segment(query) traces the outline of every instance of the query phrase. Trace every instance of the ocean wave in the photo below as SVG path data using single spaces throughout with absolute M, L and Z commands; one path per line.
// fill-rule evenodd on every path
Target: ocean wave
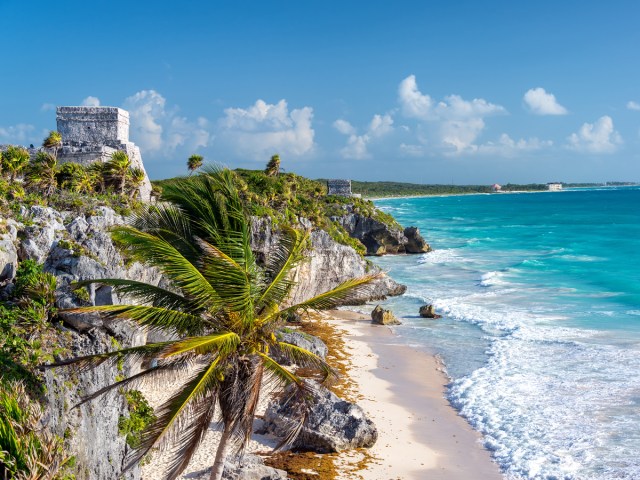
M 418 264 L 434 264 L 449 263 L 455 261 L 464 261 L 464 259 L 458 255 L 455 249 L 438 249 L 421 255 L 418 259 Z
M 503 278 L 506 271 L 491 271 L 486 273 L 482 274 L 481 279 L 480 277 L 479 285 L 483 287 L 489 287 L 500 286 L 508 284 Z

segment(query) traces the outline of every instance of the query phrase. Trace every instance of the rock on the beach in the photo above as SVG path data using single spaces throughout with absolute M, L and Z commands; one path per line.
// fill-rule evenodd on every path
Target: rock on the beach
M 226 462 L 222 478 L 225 480 L 287 480 L 288 477 L 285 471 L 264 465 L 263 459 L 257 455 L 245 454 L 239 462 Z M 209 478 L 209 473 L 203 478 Z
M 390 310 L 383 309 L 379 304 L 374 309 L 371 314 L 372 324 L 383 325 L 400 325 L 401 323 Z
M 284 328 L 275 333 L 279 341 L 291 344 L 309 351 L 314 354 L 324 359 L 328 353 L 328 349 L 325 343 L 320 339 L 314 336 L 301 332 L 287 328 Z M 271 356 L 275 360 L 282 365 L 291 365 L 291 361 L 284 355 L 273 349 Z
M 368 448 L 374 445 L 378 435 L 375 425 L 358 405 L 341 399 L 332 392 L 314 382 L 307 382 L 310 386 L 310 401 L 313 406 L 307 420 L 300 433 L 291 447 L 323 453 L 337 452 L 349 449 L 362 448 Z M 291 405 L 286 402 L 288 397 L 286 393 L 282 398 L 272 401 L 265 412 L 263 431 L 281 437 L 285 437 L 293 421 L 291 409 Z
M 425 305 L 419 308 L 419 315 L 424 318 L 428 318 L 435 319 L 441 318 L 441 315 L 435 313 L 435 311 L 434 306 L 430 304 L 431 305 Z
M 18 260 L 17 250 L 10 234 L 5 234 L 0 236 L 0 282 L 11 281 L 15 276 Z

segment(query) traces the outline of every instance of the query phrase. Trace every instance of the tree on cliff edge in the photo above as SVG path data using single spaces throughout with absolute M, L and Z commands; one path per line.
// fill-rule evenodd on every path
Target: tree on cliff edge
M 184 384 L 156 412 L 157 419 L 142 433 L 140 445 L 131 455 L 126 468 L 131 468 L 153 449 L 160 448 L 170 463 L 164 478 L 174 479 L 185 469 L 213 420 L 220 418 L 223 428 L 210 479 L 221 479 L 228 452 L 242 450 L 250 439 L 253 419 L 265 376 L 270 386 L 287 388 L 291 410 L 299 412 L 300 424 L 285 441 L 292 442 L 305 419 L 310 406 L 309 387 L 302 377 L 281 366 L 268 354 L 274 351 L 298 365 L 319 373 L 325 381 L 335 373 L 321 357 L 302 348 L 278 340 L 275 334 L 289 314 L 298 310 L 329 308 L 348 301 L 367 288 L 375 274 L 347 281 L 330 291 L 293 306 L 283 307 L 292 288 L 291 273 L 303 258 L 308 236 L 291 228 L 285 227 L 265 266 L 259 266 L 250 245 L 251 233 L 249 218 L 234 184 L 234 172 L 212 168 L 190 182 L 170 183 L 163 190 L 164 203 L 139 216 L 132 225 L 118 228 L 112 234 L 129 256 L 159 269 L 172 283 L 171 290 L 130 280 L 116 279 L 97 279 L 78 282 L 78 288 L 93 283 L 109 286 L 127 298 L 137 298 L 141 304 L 95 306 L 73 309 L 69 313 L 99 313 L 111 319 L 129 319 L 148 329 L 175 335 L 179 339 L 61 361 L 53 366 L 72 365 L 80 369 L 91 368 L 107 362 L 114 364 L 125 359 L 152 365 L 139 373 L 101 389 L 83 399 L 88 401 L 111 389 L 131 387 L 141 381 L 183 376 Z
M 193 154 L 188 159 L 187 164 L 190 175 L 196 170 L 202 167 L 204 159 L 201 155 Z
M 278 154 L 272 156 L 265 169 L 265 174 L 268 176 L 275 176 L 279 175 L 280 169 L 280 158 Z

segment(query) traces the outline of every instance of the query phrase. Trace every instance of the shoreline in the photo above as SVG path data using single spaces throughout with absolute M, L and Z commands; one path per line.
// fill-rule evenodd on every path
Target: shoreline
M 371 325 L 370 318 L 356 312 L 339 310 L 323 312 L 323 320 L 346 339 L 348 377 L 360 396 L 358 403 L 378 427 L 378 442 L 366 452 L 372 459 L 357 473 L 364 480 L 398 479 L 405 480 L 466 480 L 472 478 L 491 480 L 504 479 L 490 453 L 481 443 L 482 437 L 453 408 L 444 396 L 448 380 L 435 356 L 404 345 L 388 327 Z M 340 455 L 336 466 L 339 471 L 341 463 L 352 463 L 350 451 Z M 338 475 L 338 479 L 351 478 Z

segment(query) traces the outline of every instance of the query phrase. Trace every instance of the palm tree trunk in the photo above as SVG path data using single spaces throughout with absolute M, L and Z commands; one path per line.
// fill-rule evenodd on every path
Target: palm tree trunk
M 125 173 L 121 176 L 120 185 L 120 194 L 122 195 L 125 193 L 125 189 L 126 173 Z
M 215 460 L 212 469 L 210 480 L 221 480 L 224 469 L 224 467 L 229 448 L 229 439 L 231 435 L 230 427 L 226 424 L 225 424 L 216 454 Z

